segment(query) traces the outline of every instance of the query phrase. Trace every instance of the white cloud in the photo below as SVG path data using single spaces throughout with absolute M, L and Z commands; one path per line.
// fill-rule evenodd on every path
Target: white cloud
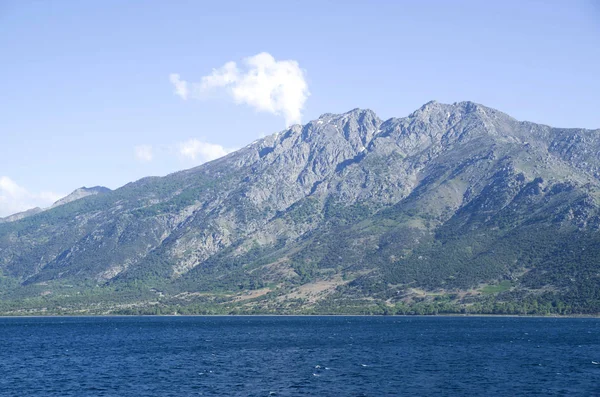
M 26 190 L 18 185 L 8 177 L 2 176 L 0 179 L 0 190 L 1 194 L 4 194 L 12 196 L 21 196 L 27 194 Z
M 216 90 L 224 90 L 238 104 L 245 104 L 260 111 L 264 111 L 283 116 L 287 126 L 301 122 L 303 107 L 310 93 L 309 93 L 304 71 L 300 68 L 298 62 L 293 60 L 278 61 L 268 53 L 264 52 L 244 59 L 240 68 L 235 62 L 228 62 L 220 68 L 214 69 L 211 74 L 203 77 L 200 83 L 189 83 L 181 79 L 178 74 L 171 74 L 170 79 L 175 87 L 175 93 L 184 99 L 191 96 L 197 98 L 205 98 Z M 187 88 L 192 87 L 191 91 Z
M 148 145 L 139 145 L 134 148 L 134 151 L 136 159 L 142 162 L 149 162 L 153 160 L 153 150 L 152 146 Z
M 182 99 L 187 100 L 188 98 L 189 93 L 188 84 L 187 82 L 180 79 L 180 75 L 175 73 L 173 73 L 169 75 L 169 79 L 172 84 L 173 84 L 174 88 L 174 94 L 175 94 L 181 97 Z
M 48 191 L 44 191 L 37 193 L 33 193 L 19 185 L 10 178 L 6 176 L 0 176 L 0 217 L 4 217 L 10 215 L 36 207 L 47 207 L 62 197 L 63 195 Z
M 229 85 L 234 84 L 238 81 L 240 72 L 235 62 L 227 62 L 225 65 L 218 69 L 214 69 L 211 75 L 206 76 L 202 77 L 202 80 L 199 87 L 200 91 L 204 92 L 211 89 L 215 87 L 223 87 Z
M 191 160 L 199 160 L 203 163 L 204 162 L 211 161 L 224 156 L 234 150 L 227 149 L 220 145 L 204 142 L 197 139 L 191 139 L 187 141 L 180 143 L 178 147 L 179 154 L 184 157 Z
M 44 202 L 45 203 L 51 204 L 66 196 L 63 194 L 59 194 L 54 192 L 48 191 L 43 191 L 33 196 L 40 199 L 42 202 L 42 206 Z

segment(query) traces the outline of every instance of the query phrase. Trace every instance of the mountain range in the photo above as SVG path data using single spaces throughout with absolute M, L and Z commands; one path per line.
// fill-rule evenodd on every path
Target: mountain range
M 182 314 L 273 313 L 300 314 L 492 313 L 505 314 L 597 314 L 600 310 L 600 130 L 556 128 L 515 119 L 499 111 L 471 102 L 444 104 L 431 101 L 406 117 L 382 120 L 371 110 L 356 109 L 343 114 L 326 114 L 304 125 L 295 125 L 209 163 L 162 177 L 148 177 L 114 190 L 99 187 L 77 191 L 50 208 L 0 220 L 0 312 L 4 314 Z

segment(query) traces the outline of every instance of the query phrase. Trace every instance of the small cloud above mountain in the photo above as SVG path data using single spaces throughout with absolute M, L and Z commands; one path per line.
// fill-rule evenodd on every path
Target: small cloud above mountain
M 186 101 L 188 98 L 189 91 L 188 87 L 188 83 L 185 81 L 181 80 L 180 75 L 175 73 L 171 73 L 169 77 L 170 82 L 173 84 L 174 88 L 174 94 L 177 95 Z
M 27 210 L 36 207 L 46 207 L 62 197 L 63 195 L 48 191 L 32 192 L 18 184 L 8 176 L 0 176 L 0 217 L 6 216 Z
M 150 145 L 139 145 L 134 148 L 134 151 L 135 157 L 138 161 L 143 162 L 149 162 L 153 160 L 153 147 Z
M 196 161 L 198 160 L 203 163 L 206 162 L 211 161 L 224 156 L 235 150 L 227 149 L 220 145 L 201 141 L 197 139 L 191 139 L 178 144 L 178 153 L 183 157 L 190 160 Z
M 301 122 L 304 105 L 310 94 L 304 71 L 295 60 L 277 60 L 269 53 L 264 52 L 243 59 L 240 65 L 233 61 L 227 62 L 222 66 L 213 70 L 211 74 L 203 76 L 199 83 L 191 83 L 182 79 L 178 73 L 172 73 L 169 78 L 174 87 L 174 93 L 185 100 L 190 98 L 201 99 L 207 99 L 220 92 L 224 92 L 238 104 L 244 104 L 257 110 L 267 112 L 284 117 L 287 126 Z

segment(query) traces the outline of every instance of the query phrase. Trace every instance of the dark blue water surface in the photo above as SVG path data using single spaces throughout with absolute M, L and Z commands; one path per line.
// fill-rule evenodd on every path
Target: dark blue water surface
M 218 395 L 241 396 L 284 396 L 307 395 L 323 396 L 468 395 L 600 395 L 600 364 L 600 336 L 600 319 L 454 317 L 81 317 L 77 318 L 0 318 L 0 396 L 209 396 Z

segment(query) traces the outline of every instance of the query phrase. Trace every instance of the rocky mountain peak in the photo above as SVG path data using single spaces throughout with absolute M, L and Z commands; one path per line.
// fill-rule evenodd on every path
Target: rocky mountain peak
M 326 113 L 321 115 L 317 120 L 313 120 L 311 123 L 315 123 L 319 125 L 327 123 L 335 123 L 342 124 L 347 123 L 351 121 L 355 121 L 359 123 L 368 123 L 381 124 L 382 120 L 377 116 L 375 112 L 369 109 L 364 109 L 356 108 L 347 112 L 339 114 Z
M 499 111 L 471 101 L 456 102 L 451 104 L 444 104 L 433 100 L 428 102 L 409 115 L 408 118 L 419 119 L 427 121 L 438 118 L 465 117 L 469 115 L 476 116 L 481 116 L 493 118 L 505 118 L 512 119 L 511 117 Z
M 306 125 L 306 130 L 320 135 L 323 134 L 332 136 L 339 134 L 343 136 L 352 146 L 356 150 L 360 150 L 369 143 L 377 132 L 382 121 L 372 110 L 357 108 L 342 114 L 334 114 L 328 113 L 321 115 L 318 119 L 313 121 Z

